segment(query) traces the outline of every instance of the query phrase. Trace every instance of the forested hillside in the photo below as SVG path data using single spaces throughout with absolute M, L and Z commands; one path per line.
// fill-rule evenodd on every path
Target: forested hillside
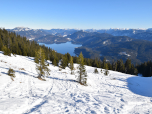
M 45 52 L 46 56 L 46 59 L 51 59 L 51 60 L 55 58 L 58 60 L 61 59 L 61 54 L 57 53 L 53 50 L 44 46 L 41 46 L 35 41 L 29 41 L 26 37 L 22 37 L 14 32 L 8 32 L 8 31 L 4 29 L 0 29 L 0 50 L 3 50 L 4 52 L 4 54 L 9 55 L 9 53 L 17 54 L 19 55 L 28 56 L 35 57 L 35 51 L 36 51 L 41 47 L 42 47 Z
M 0 50 L 2 50 L 3 51 L 5 55 L 10 55 L 10 53 L 26 56 L 28 56 L 35 57 L 35 53 L 40 47 L 44 50 L 46 58 L 46 60 L 51 60 L 53 65 L 57 66 L 60 60 L 62 59 L 62 62 L 64 62 L 65 67 L 66 65 L 67 67 L 71 57 L 69 53 L 68 53 L 64 55 L 58 53 L 51 49 L 44 46 L 40 46 L 37 42 L 33 41 L 29 41 L 26 37 L 22 37 L 14 32 L 8 32 L 8 31 L 4 29 L 0 29 Z M 137 67 L 133 65 L 135 64 L 132 64 L 130 59 L 127 59 L 125 63 L 122 59 L 115 61 L 111 62 L 111 63 L 106 60 L 106 58 L 104 58 L 102 62 L 99 58 L 94 59 L 84 58 L 84 64 L 90 66 L 107 69 L 108 70 L 112 70 L 121 72 L 131 74 L 137 75 L 138 73 L 138 72 L 143 74 L 143 71 L 140 70 L 140 65 L 136 68 Z M 73 57 L 73 63 L 78 63 L 78 57 L 77 56 Z M 148 67 L 152 67 L 152 66 L 148 65 L 150 66 L 146 66 L 146 68 L 151 69 Z M 148 75 L 143 75 L 145 76 L 149 76 L 152 74 L 146 74 Z M 138 67 L 138 71 L 137 69 Z M 151 73 L 150 71 L 149 73 Z

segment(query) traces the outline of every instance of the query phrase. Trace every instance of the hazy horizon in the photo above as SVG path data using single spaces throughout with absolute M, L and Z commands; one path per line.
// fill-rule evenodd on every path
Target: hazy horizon
M 22 26 L 19 26 L 10 28 L 0 27 L 1 28 L 10 29 L 19 28 L 23 28 L 36 29 L 43 29 L 47 30 L 54 29 L 68 29 L 66 30 L 71 29 L 84 30 L 92 29 L 97 30 L 103 30 L 114 29 L 118 29 L 122 30 L 125 29 L 123 30 L 132 29 L 141 29 L 145 30 L 148 29 L 152 29 L 150 28 L 104 28 L 100 29 L 92 28 L 83 29 L 79 28 L 52 28 L 48 29 L 42 28 L 33 28 Z

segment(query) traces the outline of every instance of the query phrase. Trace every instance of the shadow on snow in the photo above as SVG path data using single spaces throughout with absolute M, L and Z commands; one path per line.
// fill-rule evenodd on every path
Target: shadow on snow
M 131 77 L 127 79 L 128 85 L 128 89 L 134 93 L 139 95 L 148 97 L 152 97 L 152 77 L 140 77 L 136 76 L 138 77 Z

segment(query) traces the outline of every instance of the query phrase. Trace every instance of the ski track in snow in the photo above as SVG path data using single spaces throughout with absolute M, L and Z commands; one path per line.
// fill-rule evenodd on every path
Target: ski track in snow
M 46 81 L 42 81 L 37 79 L 37 73 L 35 67 L 34 58 L 30 57 L 26 57 L 17 55 L 16 58 L 13 54 L 11 57 L 5 56 L 0 51 L 0 114 L 65 114 L 63 113 L 72 114 L 133 114 L 137 113 L 144 114 L 149 113 L 147 114 L 152 114 L 152 92 L 142 94 L 142 91 L 143 90 L 139 90 L 139 86 L 143 89 L 149 89 L 147 88 L 143 88 L 144 83 L 139 82 L 138 79 L 134 80 L 134 76 L 129 75 L 117 72 L 111 71 L 110 72 L 109 76 L 106 76 L 102 73 L 94 74 L 94 68 L 92 67 L 86 66 L 88 77 L 88 86 L 83 86 L 76 82 L 76 78 L 75 75 L 71 75 L 69 68 L 64 69 L 60 72 L 58 67 L 55 67 L 50 64 L 49 68 L 51 69 L 50 76 L 46 77 Z M 14 69 L 16 73 L 15 74 L 16 76 L 13 82 L 7 74 L 9 67 Z M 152 83 L 147 82 L 149 88 L 152 87 Z M 146 81 L 150 80 L 152 82 L 152 78 L 150 76 Z M 77 70 L 74 70 L 75 74 L 76 74 Z M 139 77 L 139 80 L 143 78 L 143 77 Z M 25 70 L 21 70 L 22 67 Z M 99 67 L 97 71 L 100 71 Z M 141 94 L 135 94 L 140 92 Z M 76 69 L 77 64 L 75 64 Z M 131 79 L 128 81 L 129 77 Z

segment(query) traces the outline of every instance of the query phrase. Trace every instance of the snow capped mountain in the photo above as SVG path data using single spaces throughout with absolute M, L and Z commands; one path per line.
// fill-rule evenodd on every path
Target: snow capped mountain
M 140 39 L 152 41 L 152 28 L 146 29 L 138 28 L 138 29 L 122 28 L 112 28 L 108 29 L 88 29 L 82 30 L 81 31 L 86 32 L 93 32 L 106 33 L 110 34 L 114 36 L 128 36 L 136 39 Z M 33 29 L 26 27 L 17 27 L 13 29 L 8 29 L 9 31 L 13 31 L 22 36 L 26 36 L 29 39 L 34 39 L 39 38 L 46 35 L 64 36 L 67 36 L 76 32 L 77 32 L 81 30 L 76 29 L 52 29 L 48 30 L 42 29 Z M 148 35 L 149 36 L 145 36 L 145 31 Z
M 25 31 L 34 30 L 27 27 L 17 27 L 12 30 L 16 32 L 23 31 Z
M 0 113 L 3 114 L 30 114 L 28 113 L 37 114 L 39 113 L 44 114 L 59 114 L 63 113 L 72 114 L 92 114 L 128 114 L 138 113 L 143 114 L 147 113 L 152 114 L 152 90 L 151 92 L 152 84 L 152 77 L 140 77 L 121 73 L 112 71 L 109 71 L 109 75 L 107 76 L 104 75 L 104 69 L 102 69 L 102 73 L 100 72 L 101 68 L 98 68 L 99 74 L 93 74 L 95 67 L 86 66 L 86 69 L 88 77 L 87 82 L 88 86 L 84 86 L 76 82 L 77 68 L 78 63 L 74 65 L 75 69 L 74 71 L 75 75 L 71 75 L 69 67 L 60 71 L 58 67 L 52 65 L 48 60 L 49 66 L 48 66 L 51 71 L 49 76 L 45 77 L 46 81 L 42 81 L 37 79 L 36 65 L 33 57 L 29 57 L 17 55 L 7 56 L 3 55 L 1 50 L 0 53 Z M 16 76 L 12 82 L 11 78 L 7 74 L 9 68 L 14 68 Z
M 23 36 L 27 37 L 28 39 L 33 40 L 40 37 L 47 35 L 48 35 L 48 33 L 39 29 L 31 29 L 27 27 L 17 27 L 13 29 L 6 29 L 9 31 L 15 32 L 20 35 Z

